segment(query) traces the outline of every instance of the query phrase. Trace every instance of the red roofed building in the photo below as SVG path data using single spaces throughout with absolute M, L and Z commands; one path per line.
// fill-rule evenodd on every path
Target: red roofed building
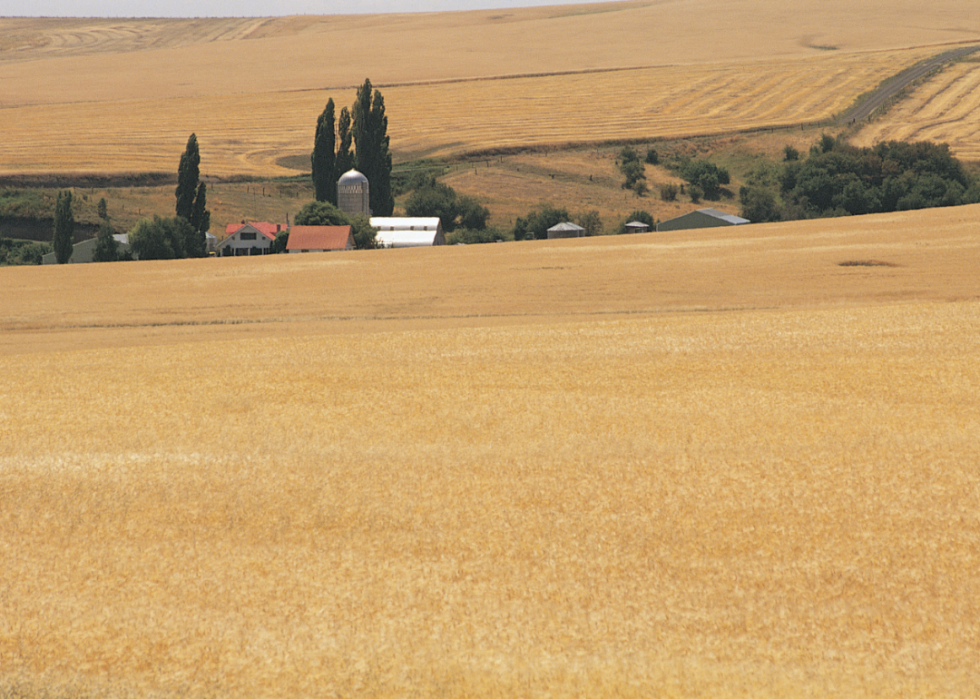
M 320 252 L 355 249 L 354 241 L 350 225 L 345 226 L 292 226 L 289 230 L 289 236 L 286 249 L 288 253 Z
M 226 226 L 226 237 L 218 246 L 218 254 L 224 256 L 244 256 L 270 253 L 274 241 L 278 233 L 285 229 L 284 225 L 265 222 L 238 223 Z

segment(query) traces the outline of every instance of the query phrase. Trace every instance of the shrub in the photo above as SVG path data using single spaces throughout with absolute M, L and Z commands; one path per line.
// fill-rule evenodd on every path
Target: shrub
M 679 186 L 670 182 L 665 184 L 661 184 L 659 188 L 659 192 L 661 200 L 668 202 L 676 200 L 679 192 Z

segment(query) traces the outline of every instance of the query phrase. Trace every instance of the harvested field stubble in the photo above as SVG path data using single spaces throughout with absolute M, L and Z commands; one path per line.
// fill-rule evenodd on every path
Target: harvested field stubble
M 949 0 L 925 13 L 908 0 L 890 0 L 888 13 L 869 0 L 826 3 L 794 9 L 791 21 L 779 3 L 692 0 L 682 3 L 626 2 L 583 6 L 406 15 L 194 20 L 76 20 L 0 19 L 0 81 L 5 87 L 0 113 L 0 173 L 153 170 L 171 171 L 189 132 L 197 132 L 205 174 L 291 175 L 280 159 L 310 154 L 316 119 L 329 97 L 339 105 L 351 104 L 355 88 L 367 75 L 385 91 L 395 159 L 508 147 L 597 140 L 674 137 L 826 120 L 887 77 L 951 44 L 980 39 L 976 9 L 972 0 Z
M 974 59 L 953 64 L 914 89 L 908 97 L 893 107 L 883 116 L 862 129 L 852 142 L 861 146 L 870 146 L 879 142 L 893 140 L 927 140 L 949 143 L 954 154 L 963 159 L 980 161 L 980 60 Z
M 980 684 L 980 440 L 977 261 L 976 206 L 956 210 L 598 240 L 116 266 L 97 292 L 87 281 L 101 266 L 0 270 L 4 307 L 0 373 L 0 694 L 15 696 L 484 696 L 969 696 Z M 79 313 L 64 308 L 62 288 L 78 288 Z M 896 266 L 840 267 L 848 260 L 882 260 Z
M 384 90 L 392 147 L 402 157 L 447 155 L 468 151 L 629 138 L 679 137 L 826 120 L 847 107 L 861 94 L 895 72 L 935 52 L 929 49 L 865 55 L 843 54 L 804 60 L 704 66 L 672 66 L 621 71 L 391 87 Z M 216 176 L 239 174 L 283 175 L 293 173 L 277 163 L 285 156 L 309 154 L 316 117 L 329 97 L 340 105 L 352 102 L 353 90 L 287 92 L 271 100 L 261 94 L 115 101 L 108 119 L 104 103 L 39 105 L 0 109 L 0 127 L 7 136 L 0 145 L 0 172 L 173 170 L 190 132 L 196 132 L 202 147 L 202 172 Z M 461 109 L 461 105 L 478 105 L 480 109 Z

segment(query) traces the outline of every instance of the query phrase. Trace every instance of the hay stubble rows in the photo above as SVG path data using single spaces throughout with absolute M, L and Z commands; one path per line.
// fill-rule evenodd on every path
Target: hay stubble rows
M 201 138 L 206 174 L 282 175 L 290 172 L 281 159 L 309 154 L 315 119 L 329 96 L 346 105 L 364 76 L 385 87 L 394 154 L 400 159 L 495 148 L 611 139 L 674 137 L 828 120 L 885 78 L 948 45 L 980 38 L 980 28 L 971 2 L 950 0 L 927 15 L 909 3 L 898 3 L 886 14 L 872 3 L 836 3 L 807 14 L 806 33 L 779 8 L 765 1 L 736 6 L 711 0 L 684 3 L 623 3 L 487 12 L 411 15 L 179 21 L 1 19 L 0 74 L 4 90 L 0 105 L 0 172 L 168 171 L 191 130 Z M 368 51 L 363 47 L 378 45 L 381 36 L 385 50 Z

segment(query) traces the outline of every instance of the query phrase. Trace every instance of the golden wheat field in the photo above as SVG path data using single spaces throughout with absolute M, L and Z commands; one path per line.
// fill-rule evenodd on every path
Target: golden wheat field
M 949 45 L 980 40 L 980 21 L 971 0 L 945 0 L 926 11 L 912 1 L 890 2 L 888 12 L 870 0 L 811 3 L 794 8 L 769 0 L 735 3 L 719 0 L 689 0 L 669 3 L 633 2 L 510 10 L 408 15 L 202 20 L 64 20 L 0 19 L 0 172 L 172 171 L 190 131 L 196 132 L 202 145 L 202 171 L 212 176 L 291 174 L 292 158 L 310 153 L 316 119 L 328 98 L 347 106 L 365 76 L 384 89 L 393 151 L 398 159 L 507 147 L 612 139 L 674 137 L 827 120 L 887 77 Z M 976 137 L 968 128 L 955 138 L 959 147 L 971 148 Z
M 980 688 L 980 367 L 976 360 L 980 305 L 980 205 L 947 210 L 623 237 L 313 255 L 0 269 L 0 697 L 474 697 L 973 697 Z

